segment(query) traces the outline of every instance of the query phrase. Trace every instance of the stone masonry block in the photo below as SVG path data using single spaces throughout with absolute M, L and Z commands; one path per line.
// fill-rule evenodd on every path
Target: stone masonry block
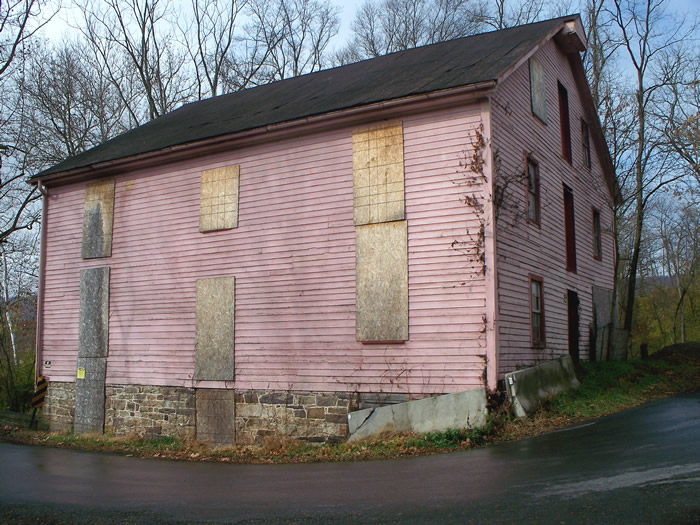
M 324 408 L 318 407 L 312 407 L 314 408 L 309 408 L 307 411 L 307 417 L 310 419 L 324 419 L 325 417 L 325 412 Z
M 316 405 L 324 407 L 335 407 L 337 403 L 337 399 L 335 396 L 325 395 L 318 395 L 317 398 Z
M 316 396 L 314 395 L 298 395 L 295 404 L 306 406 L 314 406 L 317 404 L 316 401 Z
M 274 392 L 270 393 L 264 394 L 259 397 L 259 402 L 263 404 L 286 405 L 294 404 L 294 397 L 292 394 L 280 392 Z

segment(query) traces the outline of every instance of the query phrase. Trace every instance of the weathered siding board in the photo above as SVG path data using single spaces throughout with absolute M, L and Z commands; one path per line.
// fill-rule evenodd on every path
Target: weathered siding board
M 478 231 L 479 223 L 461 200 L 459 161 L 469 147 L 469 131 L 479 125 L 480 111 L 472 107 L 403 118 L 404 134 L 406 217 L 408 221 L 410 340 L 400 345 L 363 345 L 355 340 L 355 235 L 353 221 L 352 127 L 234 151 L 212 157 L 116 176 L 110 299 L 110 352 L 107 382 L 114 384 L 128 383 L 289 390 L 402 392 L 411 395 L 458 391 L 482 385 L 484 360 L 483 336 L 484 280 L 474 275 L 478 267 L 450 245 L 454 240 L 467 241 L 466 228 Z M 72 380 L 76 349 L 80 268 L 89 267 L 89 261 L 79 261 L 83 183 L 50 189 L 51 201 L 46 283 L 44 356 L 54 362 L 47 374 L 54 380 Z M 235 381 L 194 381 L 195 279 L 236 275 Z M 233 164 L 240 166 L 239 221 L 236 230 L 199 233 L 199 173 Z
M 568 353 L 566 290 L 571 289 L 578 293 L 580 304 L 580 356 L 587 360 L 589 353 L 588 327 L 592 320 L 592 285 L 613 288 L 613 252 L 612 235 L 603 233 L 603 261 L 593 259 L 591 204 L 599 209 L 604 232 L 612 226 L 612 214 L 597 152 L 592 150 L 592 168 L 585 167 L 582 153 L 579 120 L 583 114 L 581 102 L 566 58 L 551 41 L 535 54 L 535 58 L 543 65 L 548 109 L 548 124 L 544 124 L 533 115 L 531 110 L 527 64 L 517 70 L 502 84 L 491 105 L 492 116 L 493 146 L 502 164 L 501 174 L 511 175 L 525 170 L 525 155 L 529 154 L 539 163 L 541 194 L 541 228 L 522 221 L 514 228 L 499 220 L 497 235 L 500 373 Z M 530 345 L 529 288 L 528 277 L 530 273 L 543 277 L 546 336 L 546 348 L 533 350 Z M 577 256 L 577 273 L 566 272 L 565 265 L 563 182 L 573 189 L 575 209 Z M 568 89 L 573 162 L 570 166 L 562 156 L 559 121 L 557 80 Z M 525 206 L 526 190 L 524 186 L 514 189 L 521 206 Z

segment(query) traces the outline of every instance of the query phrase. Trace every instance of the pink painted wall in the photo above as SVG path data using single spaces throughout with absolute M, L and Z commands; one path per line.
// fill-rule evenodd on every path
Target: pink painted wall
M 588 328 L 592 321 L 592 285 L 612 289 L 614 272 L 613 219 L 610 196 L 604 183 L 601 166 L 596 152 L 592 145 L 592 169 L 584 165 L 581 143 L 580 119 L 583 115 L 582 104 L 566 57 L 551 40 L 533 56 L 543 65 L 545 74 L 548 123 L 544 124 L 531 113 L 529 74 L 527 62 L 513 72 L 500 86 L 491 103 L 493 139 L 492 146 L 501 162 L 501 178 L 524 172 L 526 155 L 530 153 L 539 164 L 541 195 L 541 228 L 520 219 L 514 228 L 500 217 L 497 225 L 498 283 L 499 368 L 501 373 L 548 359 L 568 354 L 568 336 L 566 296 L 568 289 L 578 292 L 580 304 L 580 354 L 582 359 L 588 359 L 589 345 Z M 546 345 L 543 349 L 531 347 L 529 307 L 529 273 L 543 277 L 546 336 Z M 563 183 L 573 189 L 577 262 L 577 273 L 566 271 L 565 250 Z M 562 158 L 561 147 L 557 80 L 568 90 L 573 165 Z M 602 240 L 602 261 L 593 258 L 592 205 L 601 212 Z M 527 189 L 525 180 L 511 188 L 511 194 L 525 212 Z
M 355 341 L 355 264 L 351 127 L 231 151 L 224 154 L 118 175 L 116 181 L 112 258 L 82 261 L 80 254 L 85 183 L 49 187 L 43 342 L 43 358 L 53 362 L 44 372 L 53 381 L 74 380 L 78 341 L 79 269 L 107 265 L 111 266 L 108 383 L 222 387 L 224 383 L 193 382 L 195 303 L 195 279 L 229 274 L 236 277 L 235 380 L 225 386 L 243 389 L 272 389 L 406 393 L 410 395 L 461 391 L 483 385 L 485 345 L 484 329 L 485 283 L 472 259 L 453 247 L 453 241 L 470 242 L 466 230 L 478 231 L 478 220 L 462 200 L 459 163 L 470 143 L 469 134 L 481 121 L 479 105 L 404 117 L 405 188 L 409 243 L 409 341 L 403 344 L 363 345 Z M 240 164 L 239 228 L 202 234 L 198 232 L 200 171 L 230 164 Z

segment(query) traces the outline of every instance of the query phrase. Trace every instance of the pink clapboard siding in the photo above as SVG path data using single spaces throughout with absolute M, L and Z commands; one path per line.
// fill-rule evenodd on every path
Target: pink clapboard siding
M 364 345 L 355 341 L 355 230 L 353 219 L 352 127 L 332 130 L 119 175 L 116 180 L 112 257 L 82 261 L 80 254 L 85 183 L 50 187 L 46 259 L 43 344 L 43 359 L 52 360 L 52 368 L 44 371 L 50 380 L 71 381 L 75 374 L 78 339 L 80 269 L 108 265 L 111 269 L 107 383 L 292 390 L 406 393 L 412 395 L 460 391 L 482 386 L 486 354 L 484 333 L 485 281 L 468 257 L 453 247 L 454 241 L 468 242 L 467 230 L 478 231 L 478 220 L 462 201 L 463 188 L 458 183 L 460 162 L 470 145 L 470 134 L 481 122 L 479 106 L 475 105 L 419 114 L 404 119 L 405 187 L 409 242 L 409 340 L 403 344 Z M 194 382 L 195 279 L 225 275 L 236 276 L 235 382 Z M 200 171 L 230 164 L 240 164 L 239 228 L 232 230 L 198 233 Z
M 612 289 L 614 273 L 611 199 L 603 178 L 601 166 L 596 150 L 592 148 L 592 168 L 585 167 L 582 153 L 580 119 L 583 115 L 582 104 L 566 57 L 551 40 L 533 55 L 544 66 L 548 120 L 545 126 L 531 111 L 528 62 L 518 68 L 501 84 L 491 104 L 492 112 L 493 147 L 501 162 L 502 175 L 524 173 L 526 156 L 530 154 L 539 165 L 541 196 L 541 228 L 522 219 L 514 228 L 499 220 L 497 229 L 498 281 L 499 368 L 501 373 L 568 353 L 568 336 L 566 296 L 568 289 L 578 292 L 580 304 L 580 356 L 587 359 L 589 348 L 588 326 L 592 323 L 592 285 Z M 546 338 L 546 348 L 532 348 L 530 344 L 529 273 L 543 277 Z M 566 272 L 565 249 L 563 183 L 573 189 L 577 262 L 577 273 Z M 571 166 L 561 155 L 561 146 L 557 80 L 568 90 L 572 151 L 573 161 Z M 602 262 L 593 258 L 592 207 L 600 210 L 602 231 Z M 527 196 L 525 183 L 520 183 L 513 191 L 520 194 L 520 203 L 524 212 Z

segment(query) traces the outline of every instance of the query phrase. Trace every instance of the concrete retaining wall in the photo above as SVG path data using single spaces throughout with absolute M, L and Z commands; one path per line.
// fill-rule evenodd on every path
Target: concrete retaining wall
M 472 428 L 481 426 L 485 423 L 486 409 L 486 393 L 484 387 L 460 393 L 449 394 L 381 407 L 361 410 L 348 414 L 350 441 L 365 438 L 385 432 L 424 432 L 441 431 L 457 428 Z
M 564 391 L 576 388 L 580 385 L 576 377 L 571 356 L 565 356 L 555 360 L 548 361 L 532 367 L 505 374 L 506 389 L 513 406 L 513 410 L 516 417 L 523 417 L 534 411 L 539 407 L 542 400 Z

